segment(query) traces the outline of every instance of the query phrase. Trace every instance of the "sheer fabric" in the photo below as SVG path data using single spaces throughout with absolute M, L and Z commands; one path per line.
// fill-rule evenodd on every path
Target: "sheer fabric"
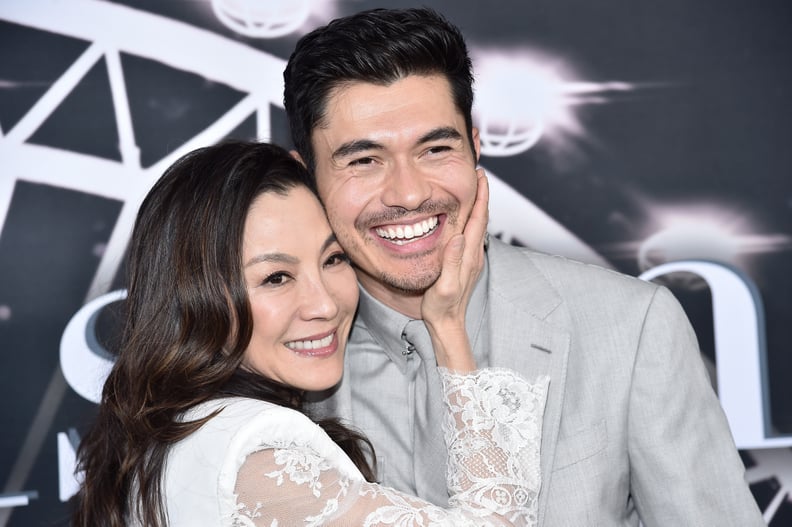
M 362 526 L 535 526 L 537 522 L 537 499 L 540 486 L 539 457 L 542 419 L 549 380 L 546 376 L 531 384 L 509 369 L 484 369 L 470 374 L 460 375 L 440 368 L 447 411 L 445 420 L 442 424 L 449 457 L 447 484 L 451 497 L 449 509 L 443 509 L 390 488 L 366 482 L 361 476 L 343 470 L 304 441 L 299 444 L 260 445 L 259 449 L 247 456 L 238 471 L 235 485 L 236 509 L 233 519 L 235 527 L 283 527 L 291 525 Z

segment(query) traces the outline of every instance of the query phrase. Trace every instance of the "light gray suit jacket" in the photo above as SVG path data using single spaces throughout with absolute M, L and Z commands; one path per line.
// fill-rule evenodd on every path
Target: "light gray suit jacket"
M 552 379 L 543 424 L 541 463 L 543 483 L 539 505 L 540 526 L 637 526 L 640 519 L 645 526 L 728 526 L 741 527 L 765 525 L 744 479 L 744 469 L 701 360 L 694 332 L 681 308 L 668 290 L 632 277 L 558 257 L 539 254 L 491 240 L 488 254 L 489 365 L 511 368 L 530 378 L 546 373 Z M 355 379 L 345 379 L 325 406 L 352 420 L 349 386 Z M 416 474 L 416 479 L 435 477 L 442 467 L 426 466 L 426 475 Z

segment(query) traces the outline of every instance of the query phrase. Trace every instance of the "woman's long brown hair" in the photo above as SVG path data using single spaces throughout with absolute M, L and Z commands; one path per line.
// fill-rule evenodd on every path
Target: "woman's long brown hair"
M 122 526 L 133 516 L 147 526 L 167 526 L 162 483 L 163 469 L 169 448 L 201 427 L 212 415 L 198 421 L 182 422 L 178 417 L 193 406 L 218 397 L 233 396 L 250 397 L 301 410 L 301 392 L 239 368 L 252 333 L 252 318 L 243 278 L 241 262 L 243 231 L 248 209 L 257 196 L 270 192 L 284 194 L 299 184 L 315 190 L 307 171 L 282 148 L 262 143 L 228 142 L 190 152 L 172 165 L 154 185 L 140 207 L 128 253 L 124 328 L 117 360 L 105 384 L 96 420 L 78 449 L 79 468 L 85 479 L 75 500 L 74 525 L 79 527 Z M 347 453 L 370 481 L 375 477 L 366 457 L 371 455 L 371 444 L 360 434 L 332 419 L 319 423 Z

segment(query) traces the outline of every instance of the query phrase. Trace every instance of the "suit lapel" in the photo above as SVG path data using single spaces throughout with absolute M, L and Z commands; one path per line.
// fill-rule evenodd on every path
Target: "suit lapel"
M 550 377 L 549 392 L 544 414 L 541 450 L 541 469 L 544 491 L 550 486 L 551 473 L 560 426 L 561 412 L 564 398 L 570 338 L 569 333 L 558 326 L 565 326 L 566 314 L 560 297 L 526 253 L 506 246 L 497 240 L 492 240 L 489 249 L 490 281 L 489 285 L 490 365 L 510 368 L 523 374 L 530 380 L 544 373 Z M 539 525 L 543 522 L 548 493 L 542 491 L 539 500 Z M 552 312 L 554 323 L 547 321 Z

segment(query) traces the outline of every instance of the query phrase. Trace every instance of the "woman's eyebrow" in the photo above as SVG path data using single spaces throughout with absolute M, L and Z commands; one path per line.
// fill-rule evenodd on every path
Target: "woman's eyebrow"
M 299 259 L 293 256 L 283 253 L 276 252 L 261 254 L 251 257 L 245 264 L 245 268 L 259 263 L 270 262 L 294 264 L 298 263 Z
M 299 263 L 299 259 L 289 254 L 278 252 L 271 253 L 266 253 L 257 255 L 252 257 L 246 262 L 244 267 L 248 267 L 260 263 L 269 262 L 293 264 Z M 331 244 L 338 242 L 335 234 L 331 232 L 321 246 L 321 252 L 324 252 Z

